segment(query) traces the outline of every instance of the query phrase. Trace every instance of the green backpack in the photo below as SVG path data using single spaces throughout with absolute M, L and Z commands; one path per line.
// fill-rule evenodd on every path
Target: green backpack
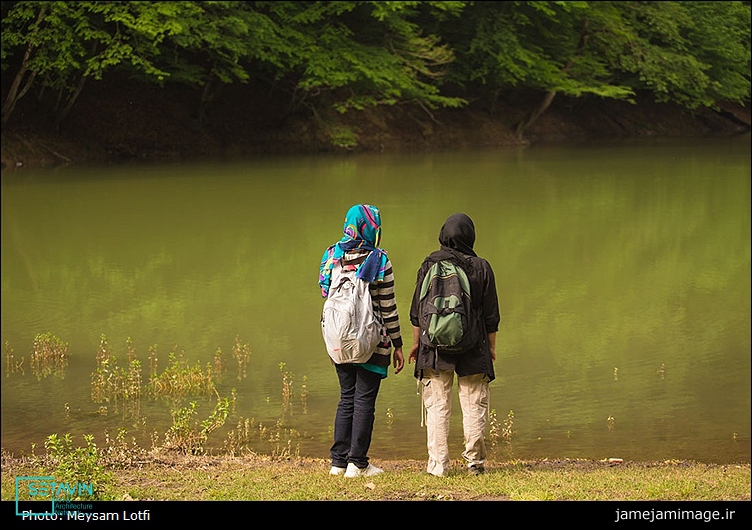
M 423 344 L 444 353 L 461 353 L 476 345 L 479 338 L 478 328 L 472 305 L 470 282 L 463 268 L 449 260 L 442 260 L 433 263 L 422 282 L 419 301 L 419 315 L 420 339 Z

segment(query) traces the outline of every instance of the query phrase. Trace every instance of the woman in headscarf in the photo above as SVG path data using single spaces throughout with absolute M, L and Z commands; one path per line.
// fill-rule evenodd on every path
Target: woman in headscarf
M 369 289 L 375 310 L 381 314 L 388 335 L 366 363 L 334 364 L 340 385 L 340 398 L 334 423 L 334 442 L 330 449 L 331 463 L 330 474 L 348 477 L 371 476 L 384 472 L 369 462 L 368 451 L 371 443 L 375 414 L 375 404 L 382 379 L 386 378 L 390 360 L 391 349 L 394 348 L 393 366 L 396 374 L 402 370 L 404 362 L 398 312 L 395 297 L 392 265 L 385 250 L 379 248 L 381 237 L 381 217 L 378 208 L 367 204 L 358 204 L 351 207 L 346 214 L 343 229 L 343 237 L 325 250 L 321 260 L 319 279 L 322 297 L 327 298 L 331 286 L 332 270 L 337 266 L 355 268 L 357 277 L 369 283 Z
M 495 377 L 493 362 L 496 358 L 496 335 L 500 321 L 498 301 L 493 270 L 486 260 L 477 256 L 473 249 L 476 237 L 474 223 L 466 214 L 458 213 L 450 216 L 441 228 L 439 235 L 440 249 L 432 253 L 425 259 L 418 272 L 416 287 L 411 306 L 410 319 L 413 326 L 413 344 L 407 361 L 415 364 L 414 376 L 420 381 L 427 434 L 428 463 L 427 473 L 441 477 L 448 471 L 450 463 L 448 445 L 453 381 L 456 372 L 460 403 L 462 411 L 465 448 L 462 455 L 471 474 L 483 473 L 486 454 L 485 439 L 489 398 L 489 384 Z M 428 347 L 420 341 L 419 313 L 420 293 L 424 278 L 433 263 L 447 259 L 464 269 L 470 281 L 473 312 L 480 330 L 480 337 L 476 345 L 463 353 L 444 353 Z

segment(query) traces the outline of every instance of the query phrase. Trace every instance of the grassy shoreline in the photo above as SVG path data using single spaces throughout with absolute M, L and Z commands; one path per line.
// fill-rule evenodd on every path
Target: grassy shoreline
M 425 474 L 424 461 L 408 460 L 373 461 L 386 472 L 375 477 L 348 479 L 328 475 L 329 460 L 300 457 L 279 457 L 251 454 L 244 456 L 194 456 L 155 454 L 117 464 L 108 464 L 99 477 L 106 477 L 105 500 L 234 501 L 353 500 L 410 501 L 420 500 L 499 501 L 544 500 L 673 500 L 696 501 L 750 501 L 750 464 L 707 464 L 687 461 L 645 462 L 619 462 L 580 460 L 554 460 L 487 462 L 486 473 L 480 476 L 470 476 L 459 461 L 453 462 L 452 471 L 442 479 Z M 15 500 L 15 476 L 54 476 L 55 467 L 44 460 L 14 457 L 4 453 L 2 463 L 2 500 Z

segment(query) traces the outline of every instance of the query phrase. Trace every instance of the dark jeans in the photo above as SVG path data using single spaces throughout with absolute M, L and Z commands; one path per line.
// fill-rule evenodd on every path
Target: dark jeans
M 341 393 L 335 419 L 334 432 L 334 442 L 330 451 L 333 466 L 344 467 L 351 462 L 357 467 L 362 469 L 368 466 L 368 451 L 371 443 L 375 414 L 375 404 L 381 381 L 381 376 L 356 365 L 348 364 L 335 365 L 339 380 Z

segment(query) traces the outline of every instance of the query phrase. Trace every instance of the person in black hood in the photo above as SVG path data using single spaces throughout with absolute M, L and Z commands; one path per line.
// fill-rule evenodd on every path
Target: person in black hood
M 475 227 L 471 218 L 463 213 L 455 213 L 446 220 L 439 233 L 440 248 L 425 258 L 418 272 L 409 318 L 413 326 L 413 343 L 407 360 L 415 365 L 414 374 L 421 384 L 428 453 L 427 473 L 442 477 L 450 468 L 448 443 L 454 375 L 457 374 L 458 390 L 463 419 L 464 449 L 462 455 L 471 474 L 483 473 L 486 456 L 485 438 L 487 426 L 489 399 L 489 384 L 495 377 L 494 369 L 496 337 L 500 321 L 499 305 L 493 269 L 486 259 L 478 257 L 473 249 L 476 237 Z M 429 346 L 422 342 L 419 310 L 423 281 L 432 265 L 444 259 L 462 267 L 469 279 L 472 303 L 471 315 L 479 330 L 477 343 L 461 353 L 447 352 Z

